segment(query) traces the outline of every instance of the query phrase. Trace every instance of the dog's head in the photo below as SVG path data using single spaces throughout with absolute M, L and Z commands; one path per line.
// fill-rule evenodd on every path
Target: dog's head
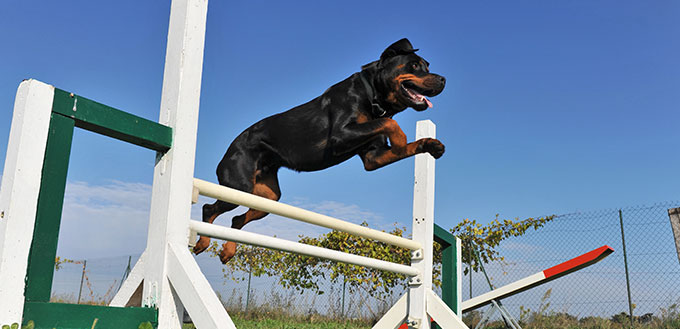
M 414 49 L 408 39 L 404 38 L 390 45 L 381 55 L 380 60 L 367 65 L 375 68 L 374 84 L 385 101 L 396 109 L 401 110 L 410 107 L 418 111 L 422 111 L 433 106 L 427 97 L 435 96 L 441 93 L 445 86 L 445 77 L 429 72 L 429 63 L 421 57 L 414 53 L 419 49 Z

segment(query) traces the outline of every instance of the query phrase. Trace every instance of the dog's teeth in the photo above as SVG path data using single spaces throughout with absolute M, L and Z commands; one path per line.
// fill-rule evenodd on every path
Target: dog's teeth
M 407 88 L 402 85 L 402 89 L 403 87 L 407 92 L 414 102 L 422 103 L 426 103 L 430 109 L 433 107 L 432 103 L 424 96 L 420 94 L 414 90 Z
M 416 98 L 416 101 L 422 103 L 426 103 L 428 106 L 428 108 L 432 108 L 433 106 L 431 102 L 425 96 L 418 94 Z

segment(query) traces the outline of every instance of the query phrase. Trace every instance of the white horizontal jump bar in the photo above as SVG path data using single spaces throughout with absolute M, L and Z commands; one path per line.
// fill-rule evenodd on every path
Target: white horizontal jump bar
M 231 203 L 240 205 L 316 225 L 348 233 L 362 237 L 379 241 L 392 245 L 412 250 L 418 250 L 422 248 L 420 243 L 415 241 L 347 222 L 331 217 L 254 195 L 220 185 L 194 178 L 194 187 L 199 190 L 199 194 Z
M 190 229 L 195 231 L 200 235 L 247 244 L 294 253 L 362 266 L 380 270 L 412 276 L 417 276 L 420 271 L 410 266 L 384 261 L 319 247 L 309 245 L 286 240 L 217 225 L 191 220 L 190 221 Z

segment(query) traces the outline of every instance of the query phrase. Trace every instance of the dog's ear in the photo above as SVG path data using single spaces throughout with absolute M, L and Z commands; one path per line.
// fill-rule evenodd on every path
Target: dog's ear
M 362 66 L 361 67 L 362 70 L 369 70 L 378 67 L 379 61 L 376 61 L 369 63 Z
M 413 46 L 407 38 L 403 38 L 389 46 L 387 49 L 385 49 L 380 58 L 381 61 L 394 56 L 399 55 L 413 53 L 419 49 L 413 49 Z

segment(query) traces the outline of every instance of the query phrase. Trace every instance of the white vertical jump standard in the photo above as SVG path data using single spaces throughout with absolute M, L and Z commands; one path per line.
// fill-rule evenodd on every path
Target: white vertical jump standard
M 415 166 L 412 233 L 413 239 L 420 242 L 425 248 L 412 254 L 412 266 L 420 271 L 421 275 L 410 279 L 409 286 L 409 308 L 407 324 L 414 327 L 430 328 L 430 322 L 427 316 L 427 293 L 431 291 L 432 287 L 433 246 L 434 226 L 435 159 L 426 153 L 415 155 Z M 422 138 L 436 138 L 436 127 L 431 121 L 418 121 L 416 132 L 416 140 Z
M 373 328 L 385 328 L 396 329 L 405 321 L 409 328 L 431 329 L 430 317 L 443 329 L 456 328 L 468 328 L 456 313 L 449 308 L 432 290 L 433 243 L 434 229 L 434 195 L 435 173 L 435 159 L 427 153 L 415 155 L 415 168 L 413 214 L 413 240 L 418 242 L 424 247 L 420 250 L 412 252 L 412 261 L 411 266 L 421 273 L 417 276 L 412 277 L 409 281 L 409 290 L 385 315 Z M 416 138 L 436 138 L 436 127 L 430 120 L 417 122 Z M 460 276 L 457 277 L 460 283 Z
M 23 81 L 17 92 L 12 121 L 0 193 L 0 324 L 21 323 L 24 304 L 24 290 L 27 271 L 28 258 L 36 215 L 42 168 L 48 136 L 48 132 L 54 92 L 54 87 L 35 80 Z
M 142 284 L 142 306 L 158 308 L 158 329 L 181 329 L 183 309 L 188 312 L 197 328 L 236 329 L 233 323 L 187 248 L 195 156 L 207 9 L 208 0 L 172 0 L 159 122 L 173 128 L 173 147 L 157 159 L 154 172 L 151 210 L 147 248 L 118 293 L 111 302 L 111 306 L 127 306 Z

